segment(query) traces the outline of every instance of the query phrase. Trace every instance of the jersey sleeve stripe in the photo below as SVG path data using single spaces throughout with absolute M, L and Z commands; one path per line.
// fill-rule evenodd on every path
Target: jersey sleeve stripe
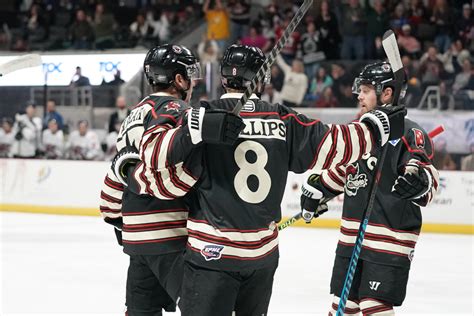
M 331 129 L 329 127 L 328 129 L 323 137 L 320 142 L 318 148 L 311 164 L 308 169 L 321 170 L 322 170 L 322 165 L 325 158 L 327 154 L 328 148 L 330 145 L 330 140 L 328 140 L 330 137 L 331 133 Z

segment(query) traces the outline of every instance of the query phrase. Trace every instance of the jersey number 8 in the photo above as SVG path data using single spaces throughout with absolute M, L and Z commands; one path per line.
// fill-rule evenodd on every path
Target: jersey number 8
M 253 141 L 245 141 L 237 146 L 234 153 L 234 157 L 239 170 L 234 179 L 234 187 L 237 193 L 242 200 L 249 203 L 256 204 L 262 202 L 268 196 L 271 186 L 271 178 L 269 174 L 265 169 L 265 167 L 268 161 L 268 154 L 264 146 L 257 142 Z M 255 176 L 258 180 L 258 186 L 255 192 L 251 190 L 248 185 L 248 178 L 251 176 Z M 252 163 L 247 160 L 246 155 L 248 151 L 253 151 L 257 159 Z

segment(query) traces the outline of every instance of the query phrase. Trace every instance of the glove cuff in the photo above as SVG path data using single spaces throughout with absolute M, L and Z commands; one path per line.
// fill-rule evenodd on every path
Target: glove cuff
M 424 191 L 419 195 L 413 198 L 413 200 L 416 200 L 422 197 L 428 193 L 432 188 L 433 184 L 433 180 L 431 175 L 428 170 L 424 169 L 426 168 L 418 167 L 420 168 L 419 172 L 419 176 L 422 178 L 426 178 L 428 182 L 428 184 L 426 190 Z
M 189 114 L 188 121 L 188 127 L 190 134 L 191 140 L 194 145 L 196 145 L 202 142 L 202 129 L 203 121 L 205 113 L 205 108 L 203 107 L 199 107 L 201 108 L 192 108 Z
M 358 121 L 363 122 L 370 124 L 374 129 L 374 130 L 378 135 L 381 146 L 385 145 L 389 139 L 390 133 L 390 125 L 389 120 L 387 114 L 381 111 L 376 110 L 372 110 L 362 115 Z
M 127 168 L 132 164 L 136 164 L 140 159 L 139 153 L 135 151 L 129 150 L 123 150 L 117 154 L 112 162 L 112 169 L 114 173 L 117 178 L 123 185 L 128 186 L 127 179 Z
M 323 197 L 323 193 L 314 187 L 304 182 L 301 188 L 302 190 L 302 194 L 307 197 L 312 199 L 317 200 L 321 199 Z

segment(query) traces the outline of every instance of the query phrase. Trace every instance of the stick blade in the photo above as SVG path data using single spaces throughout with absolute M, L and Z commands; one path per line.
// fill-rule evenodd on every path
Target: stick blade
M 385 52 L 387 56 L 389 62 L 392 67 L 393 72 L 395 73 L 398 71 L 403 68 L 403 64 L 402 64 L 398 46 L 395 34 L 392 30 L 389 30 L 384 33 L 382 43 Z
M 42 60 L 40 55 L 38 54 L 29 54 L 14 59 L 5 63 L 1 65 L 0 66 L 0 76 L 16 71 L 22 69 L 34 67 L 39 66 L 42 64 Z

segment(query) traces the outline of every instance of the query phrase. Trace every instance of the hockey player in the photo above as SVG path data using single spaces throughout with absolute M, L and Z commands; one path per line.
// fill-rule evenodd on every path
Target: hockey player
M 230 113 L 265 60 L 262 50 L 253 47 L 233 45 L 226 50 L 221 63 L 222 84 L 226 92 L 218 101 L 201 102 L 200 107 L 193 108 L 181 126 L 165 133 L 150 133 L 145 136 L 140 147 L 141 162 L 133 174 L 152 174 L 157 181 L 152 187 L 141 178 L 140 192 L 171 197 L 183 196 L 194 185 L 197 197 L 190 208 L 183 286 L 180 303 L 182 315 L 228 316 L 235 310 L 237 315 L 265 315 L 270 301 L 274 274 L 278 264 L 278 232 L 276 223 L 281 219 L 280 207 L 288 171 L 300 173 L 312 168 L 325 169 L 354 162 L 380 144 L 385 144 L 390 138 L 399 139 L 403 127 L 404 109 L 389 107 L 372 112 L 361 121 L 347 125 L 326 125 L 316 120 L 312 120 L 282 105 L 274 105 L 261 101 L 257 95 L 264 89 L 264 82 L 260 82 L 258 90 L 245 105 L 241 114 L 243 120 Z M 176 181 L 176 175 L 183 181 Z
M 186 47 L 177 45 L 163 45 L 150 49 L 144 60 L 144 70 L 148 83 L 152 86 L 153 93 L 141 101 L 131 112 L 122 124 L 117 139 L 117 154 L 105 179 L 101 197 L 100 209 L 105 221 L 114 225 L 119 243 L 123 244 L 124 252 L 130 256 L 126 292 L 127 315 L 162 315 L 162 310 L 175 311 L 181 283 L 183 255 L 187 238 L 186 221 L 188 212 L 183 199 L 171 199 L 164 197 L 160 200 L 150 195 L 138 195 L 137 185 L 127 171 L 132 170 L 133 161 L 137 161 L 139 144 L 143 141 L 142 137 L 152 132 L 159 133 L 177 125 L 181 111 L 186 109 L 192 93 L 194 81 L 200 77 L 200 68 L 197 59 Z M 153 188 L 157 182 L 152 175 L 135 174 Z M 180 178 L 173 178 L 178 182 Z
M 438 187 L 438 171 L 432 166 L 433 148 L 431 139 L 417 123 L 405 118 L 405 128 L 402 137 L 389 141 L 388 146 L 373 210 L 370 217 L 344 315 L 359 314 L 359 310 L 365 315 L 394 315 L 393 306 L 400 306 L 405 297 L 410 265 L 413 258 L 415 245 L 422 225 L 420 206 L 426 206 L 432 199 Z M 332 198 L 344 192 L 344 201 L 339 240 L 337 248 L 330 289 L 334 297 L 330 315 L 335 315 L 361 220 L 369 199 L 371 182 L 374 181 L 373 169 L 381 150 L 380 147 L 348 166 L 338 166 L 334 169 L 323 171 L 320 176 L 312 175 L 304 185 L 301 200 L 303 212 L 312 212 L 317 209 L 321 198 Z M 361 121 L 372 111 L 390 105 L 395 89 L 400 89 L 402 98 L 406 89 L 397 84 L 390 66 L 387 62 L 378 62 L 366 66 L 354 82 L 353 90 L 358 96 Z

